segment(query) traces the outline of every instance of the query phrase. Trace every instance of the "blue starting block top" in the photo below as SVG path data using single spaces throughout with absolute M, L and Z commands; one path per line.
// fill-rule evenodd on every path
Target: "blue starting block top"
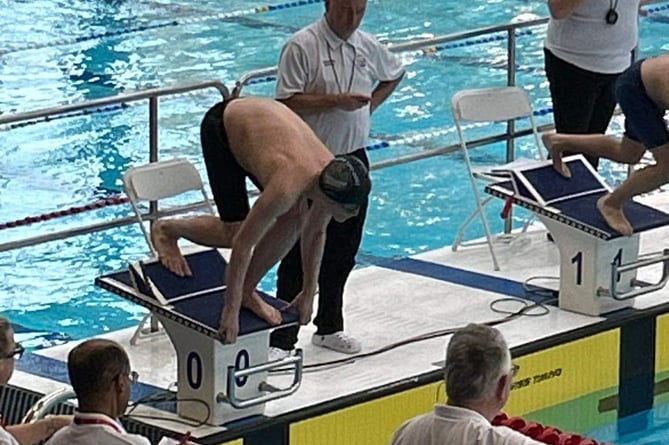
M 107 274 L 96 278 L 95 284 L 120 296 L 145 307 L 152 312 L 170 319 L 211 337 L 218 339 L 218 329 L 226 291 L 225 274 L 227 263 L 216 249 L 208 249 L 185 255 L 193 275 L 189 277 L 180 277 L 172 273 L 156 260 L 131 264 L 127 270 Z M 240 314 L 240 336 L 252 333 L 275 328 L 249 310 L 242 307 Z M 285 311 L 287 303 L 257 290 L 264 301 L 281 311 L 283 321 L 280 327 L 297 324 L 299 316 L 296 311 Z
M 551 162 L 534 162 L 508 170 L 507 175 L 509 179 L 487 185 L 484 190 L 492 195 L 503 199 L 507 199 L 540 215 L 547 217 L 604 240 L 619 238 L 623 235 L 609 227 L 597 208 L 596 201 L 610 190 L 603 180 L 581 155 L 563 158 L 571 173 L 571 178 L 565 178 L 554 169 Z M 624 212 L 636 233 L 642 232 L 669 224 L 669 214 L 632 200 L 624 204 Z

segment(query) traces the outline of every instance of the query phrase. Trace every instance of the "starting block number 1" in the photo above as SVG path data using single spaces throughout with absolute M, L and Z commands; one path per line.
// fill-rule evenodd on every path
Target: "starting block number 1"
M 583 252 L 579 251 L 576 255 L 572 257 L 571 262 L 573 264 L 575 264 L 576 270 L 576 285 L 582 285 L 583 269 Z M 620 248 L 617 253 L 614 257 L 611 264 L 614 264 L 619 267 L 622 263 L 623 254 L 623 250 L 624 249 Z M 620 283 L 621 274 L 617 272 L 616 281 Z

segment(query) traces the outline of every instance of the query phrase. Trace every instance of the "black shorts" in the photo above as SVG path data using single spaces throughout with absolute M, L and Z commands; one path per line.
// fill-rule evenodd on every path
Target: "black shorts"
M 665 110 L 659 107 L 647 94 L 641 75 L 642 60 L 634 64 L 619 76 L 616 85 L 616 97 L 625 115 L 625 136 L 644 145 L 649 150 L 669 143 L 669 132 L 664 118 Z
M 236 222 L 244 220 L 250 210 L 246 182 L 248 177 L 257 187 L 261 188 L 255 177 L 244 169 L 237 161 L 230 149 L 226 131 L 223 122 L 223 114 L 227 105 L 232 99 L 228 99 L 215 105 L 206 112 L 201 124 L 201 145 L 210 185 L 221 220 L 227 222 Z

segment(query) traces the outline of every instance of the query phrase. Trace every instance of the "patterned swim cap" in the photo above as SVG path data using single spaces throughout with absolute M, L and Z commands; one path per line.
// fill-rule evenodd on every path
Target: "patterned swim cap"
M 366 198 L 370 192 L 371 188 L 371 182 L 369 176 L 369 171 L 362 161 L 353 155 L 338 155 L 323 170 L 319 179 L 319 185 L 324 194 L 333 200 L 342 204 L 352 206 L 359 206 Z

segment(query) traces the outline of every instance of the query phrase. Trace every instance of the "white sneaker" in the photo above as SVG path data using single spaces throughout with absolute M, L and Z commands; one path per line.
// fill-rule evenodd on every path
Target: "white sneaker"
M 282 349 L 277 347 L 269 347 L 268 357 L 268 361 L 270 362 L 282 360 L 290 355 L 291 351 Z
M 348 354 L 354 354 L 361 351 L 361 343 L 354 338 L 346 334 L 342 331 L 339 331 L 332 334 L 322 335 L 314 334 L 312 337 L 312 344 L 321 347 Z

